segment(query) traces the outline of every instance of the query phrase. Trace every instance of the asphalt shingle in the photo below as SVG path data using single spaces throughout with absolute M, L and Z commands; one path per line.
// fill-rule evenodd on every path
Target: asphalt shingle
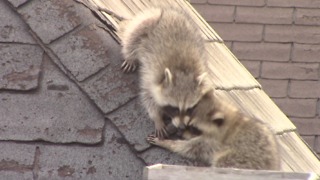
M 38 88 L 39 75 L 40 75 L 43 50 L 39 46 L 33 45 L 14 44 L 10 44 L 0 43 L 0 89 L 10 90 L 29 90 Z
M 0 136 L 0 140 L 18 140 L 23 141 L 42 140 L 59 143 L 66 143 L 75 142 L 93 144 L 100 142 L 102 139 L 102 134 L 104 123 L 104 117 L 80 90 L 77 86 L 68 79 L 56 66 L 52 64 L 47 56 L 44 57 L 42 68 L 42 76 L 40 79 L 39 89 L 28 93 L 20 93 L 4 92 L 0 93 L 0 98 L 2 103 L 0 103 L 0 114 L 2 114 L 2 118 L 0 122 L 0 126 L 3 130 Z
M 40 146 L 40 152 L 41 152 L 39 164 L 40 168 L 38 173 L 39 179 L 47 180 L 56 179 L 94 179 L 123 180 L 127 179 L 130 180 L 136 180 L 141 179 L 144 163 L 132 153 L 129 147 L 120 134 L 111 123 L 107 121 L 105 129 L 105 140 L 103 145 L 97 147 L 69 146 Z
M 118 128 L 119 130 L 125 137 L 129 142 L 137 151 L 141 151 L 146 149 L 146 148 L 150 147 L 150 144 L 146 142 L 146 137 L 154 132 L 154 124 L 150 118 L 148 117 L 147 113 L 141 105 L 139 100 L 138 99 L 140 98 L 136 98 L 128 103 L 126 106 L 122 107 L 116 111 L 109 114 L 107 116 Z
M 67 36 L 60 41 L 54 43 L 50 46 L 54 52 L 59 58 L 63 64 L 75 77 L 78 81 L 82 81 L 103 68 L 109 64 L 108 51 L 112 48 L 108 42 L 112 41 L 110 35 L 106 35 L 106 38 L 101 38 L 102 34 L 104 33 L 102 29 L 97 27 L 93 24 L 94 25 L 87 26 L 76 32 Z
M 0 166 L 0 175 L 1 179 L 19 179 L 32 180 L 33 178 L 33 174 L 32 172 L 34 159 L 35 157 L 35 146 L 31 145 L 19 144 L 11 142 L 1 142 Z
M 31 28 L 39 37 L 45 44 L 48 44 L 59 37 L 72 30 L 81 24 L 81 20 L 78 14 L 73 2 L 69 0 L 54 1 L 50 0 L 39 0 L 35 1 L 31 1 L 17 11 L 22 15 L 24 19 Z M 82 10 L 85 11 L 85 9 Z
M 15 7 L 17 7 L 27 2 L 28 1 L 30 0 L 7 0 Z
M 170 151 L 156 147 L 154 147 L 138 155 L 147 163 L 147 165 L 161 164 L 165 164 L 184 165 L 202 166 L 206 165 L 204 164 L 196 161 L 192 161 L 186 158 L 180 156 Z
M 35 43 L 33 39 L 28 32 L 28 28 L 27 27 L 18 16 L 18 15 L 7 6 L 4 1 L 0 1 L 0 10 L 1 8 L 0 15 L 0 42 L 9 42 L 28 43 L 35 44 Z
M 121 106 L 126 104 L 126 103 L 134 98 L 138 95 L 138 73 L 131 74 L 127 74 L 123 73 L 120 67 L 123 61 L 122 57 L 120 53 L 120 45 L 115 42 L 111 37 L 111 36 L 106 33 L 100 38 L 106 38 L 104 41 L 109 43 L 106 45 L 108 48 L 107 53 L 107 57 L 109 62 L 108 66 L 84 82 L 79 84 L 88 95 L 102 111 L 106 114 L 117 109 Z

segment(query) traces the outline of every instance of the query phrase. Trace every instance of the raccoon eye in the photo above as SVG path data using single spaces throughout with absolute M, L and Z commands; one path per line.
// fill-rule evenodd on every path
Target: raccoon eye
M 194 135 L 201 135 L 202 133 L 199 129 L 193 126 L 189 126 L 189 130 L 191 134 L 192 133 Z
M 179 108 L 171 106 L 165 106 L 164 105 L 163 110 L 167 115 L 171 116 L 175 116 L 179 115 L 180 110 L 179 109 Z
M 188 108 L 186 112 L 188 115 L 192 115 L 193 111 L 194 111 L 195 107 L 190 107 L 192 108 Z
M 224 113 L 223 113 L 219 111 L 213 110 L 208 114 L 206 115 L 212 120 L 213 124 L 214 124 L 219 127 L 223 125 L 224 123 L 224 117 L 225 119 Z
M 221 127 L 224 123 L 224 119 L 220 118 L 216 119 L 215 120 L 214 118 L 213 123 L 219 127 Z
M 188 115 L 192 115 L 195 109 L 199 103 L 198 101 L 198 103 L 194 105 L 194 106 L 187 109 L 186 112 Z

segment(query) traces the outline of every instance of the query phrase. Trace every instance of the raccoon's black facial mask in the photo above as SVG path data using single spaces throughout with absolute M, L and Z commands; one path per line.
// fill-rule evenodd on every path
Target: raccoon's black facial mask
M 179 108 L 171 106 L 167 105 L 169 106 L 166 106 L 162 107 L 163 111 L 167 116 L 172 117 L 178 116 L 180 113 L 180 112 Z
M 221 127 L 224 123 L 224 119 L 222 118 L 219 118 L 215 119 L 211 122 L 214 122 L 212 123 L 219 127 Z
M 198 136 L 202 134 L 202 132 L 197 128 L 193 126 L 187 126 L 186 129 L 188 131 L 192 134 Z
M 195 110 L 199 104 L 201 100 L 199 100 L 194 106 L 187 109 L 186 111 L 186 115 L 191 116 L 193 115 Z
M 195 106 L 188 108 L 185 112 L 181 113 L 178 107 L 174 107 L 169 105 L 167 106 L 162 107 L 164 113 L 168 116 L 173 117 L 178 116 L 182 114 L 184 115 L 191 116 L 193 114 L 195 107 L 196 109 L 197 103 Z
M 196 105 L 187 109 L 186 112 L 187 115 L 190 116 L 192 115 L 197 105 L 196 103 Z

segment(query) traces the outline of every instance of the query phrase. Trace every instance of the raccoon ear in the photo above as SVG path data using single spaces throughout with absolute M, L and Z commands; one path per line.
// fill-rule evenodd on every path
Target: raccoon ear
M 205 82 L 205 78 L 207 77 L 207 72 L 205 72 L 203 73 L 197 77 L 198 84 L 201 85 Z
M 224 114 L 221 112 L 216 112 L 218 113 L 213 114 L 211 118 L 212 118 L 212 122 L 219 127 L 223 125 L 224 121 Z
M 164 80 L 164 84 L 167 85 L 171 85 L 172 84 L 172 80 L 173 78 L 171 73 L 169 69 L 167 68 L 165 68 L 164 75 L 165 76 Z

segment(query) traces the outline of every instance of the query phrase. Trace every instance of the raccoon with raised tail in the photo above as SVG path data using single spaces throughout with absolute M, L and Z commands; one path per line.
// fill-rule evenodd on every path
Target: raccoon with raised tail
M 273 132 L 267 125 L 261 121 L 245 115 L 236 108 L 228 104 L 222 102 L 215 98 L 213 92 L 209 92 L 201 100 L 196 107 L 192 116 L 189 121 L 184 122 L 187 127 L 182 136 L 184 140 L 170 140 L 168 139 L 162 140 L 151 135 L 147 139 L 150 143 L 167 149 L 188 158 L 201 161 L 216 167 L 267 170 L 280 170 L 280 159 L 278 149 L 278 145 Z
M 134 71 L 139 63 L 140 83 L 142 104 L 146 109 L 150 117 L 155 122 L 155 128 L 156 136 L 162 138 L 167 135 L 164 119 L 165 116 L 172 118 L 174 122 L 180 122 L 190 116 L 194 107 L 202 97 L 208 90 L 205 69 L 206 52 L 205 49 L 205 42 L 201 35 L 199 30 L 191 21 L 189 16 L 183 12 L 170 8 L 153 8 L 140 12 L 130 20 L 126 20 L 120 24 L 119 36 L 122 42 L 122 53 L 125 60 L 122 66 L 123 71 L 128 72 Z

